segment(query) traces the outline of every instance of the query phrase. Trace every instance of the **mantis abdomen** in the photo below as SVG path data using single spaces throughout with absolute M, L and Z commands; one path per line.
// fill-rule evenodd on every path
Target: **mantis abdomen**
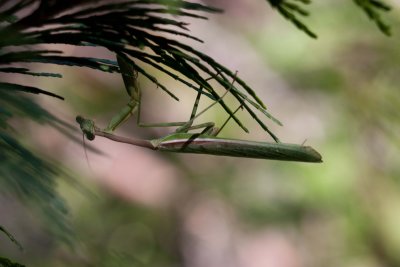
M 173 134 L 164 138 L 153 140 L 154 149 L 161 151 L 171 152 L 209 154 L 224 156 L 241 157 L 290 161 L 313 162 L 322 162 L 322 158 L 320 154 L 310 146 L 306 146 L 294 144 L 278 143 L 259 142 L 220 138 L 213 136 L 187 134 L 183 133 L 184 134 Z

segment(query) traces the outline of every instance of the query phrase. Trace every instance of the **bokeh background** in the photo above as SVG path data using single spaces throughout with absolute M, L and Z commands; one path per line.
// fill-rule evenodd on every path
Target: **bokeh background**
M 66 244 L 50 232 L 52 221 L 42 220 L 35 209 L 22 204 L 11 195 L 1 194 L 1 224 L 14 234 L 25 249 L 21 252 L 1 235 L 0 249 L 9 257 L 31 266 L 160 266 L 215 267 L 227 266 L 248 267 L 297 267 L 320 266 L 367 267 L 400 266 L 400 136 L 399 95 L 400 73 L 400 7 L 398 1 L 390 1 L 395 9 L 385 18 L 392 25 L 393 37 L 387 38 L 349 1 L 317 1 L 310 6 L 311 17 L 305 21 L 320 37 L 316 40 L 309 38 L 286 21 L 263 1 L 237 0 L 213 0 L 206 3 L 225 9 L 225 13 L 211 16 L 208 21 L 188 21 L 194 35 L 204 40 L 204 44 L 186 41 L 240 75 L 257 93 L 271 112 L 283 122 L 283 128 L 267 121 L 272 130 L 285 142 L 311 145 L 323 155 L 322 165 L 199 155 L 186 155 L 155 152 L 99 138 L 87 145 L 102 152 L 88 151 L 87 161 L 82 144 L 72 141 L 52 128 L 31 123 L 26 126 L 26 141 L 39 153 L 63 164 L 65 169 L 74 179 L 60 179 L 57 185 L 58 191 L 66 201 L 70 210 L 69 221 L 73 235 L 72 242 Z M 76 115 L 81 114 L 95 119 L 97 124 L 104 126 L 128 99 L 120 76 L 79 68 L 51 67 L 63 74 L 64 78 L 58 80 L 29 78 L 25 81 L 52 90 L 66 97 L 64 102 L 44 97 L 34 97 L 62 119 L 73 123 Z M 142 122 L 183 121 L 188 119 L 196 93 L 154 71 L 154 74 L 182 99 L 178 103 L 144 79 L 139 80 L 143 91 Z M 239 115 L 251 131 L 248 135 L 232 122 L 221 132 L 221 136 L 252 140 L 271 140 L 246 113 Z M 138 128 L 132 118 L 118 133 L 122 135 L 143 138 L 155 138 L 171 132 L 173 128 Z M 90 55 L 113 59 L 113 55 L 104 50 L 73 48 L 66 46 L 63 51 L 71 55 Z M 198 120 L 214 121 L 221 125 L 227 116 L 217 105 Z M 203 97 L 201 105 L 205 107 L 212 102 Z M 228 98 L 228 103 L 234 108 L 239 104 Z M 78 128 L 75 135 L 81 138 Z

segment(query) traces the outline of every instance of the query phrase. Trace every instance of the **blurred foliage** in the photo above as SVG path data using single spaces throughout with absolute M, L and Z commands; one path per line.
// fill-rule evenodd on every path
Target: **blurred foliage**
M 33 209 L 39 208 L 39 213 L 41 214 L 48 225 L 48 230 L 67 243 L 71 242 L 72 234 L 69 223 L 67 207 L 64 201 L 59 195 L 56 189 L 56 179 L 59 177 L 67 177 L 66 173 L 61 170 L 56 163 L 50 161 L 41 156 L 38 152 L 27 146 L 19 140 L 23 140 L 21 133 L 22 127 L 17 131 L 9 122 L 15 117 L 19 119 L 26 118 L 42 124 L 48 124 L 72 137 L 72 139 L 76 139 L 71 133 L 71 126 L 59 120 L 45 110 L 37 104 L 32 99 L 18 93 L 4 91 L 0 91 L 0 104 L 1 108 L 0 123 L 0 184 L 2 193 L 8 195 L 15 195 L 28 206 Z
M 228 202 L 242 222 L 255 231 L 270 225 L 294 230 L 301 235 L 304 247 L 315 253 L 314 266 L 350 266 L 352 260 L 357 260 L 364 266 L 400 266 L 399 245 L 396 214 L 399 207 L 399 130 L 400 121 L 397 110 L 400 100 L 397 90 L 398 78 L 398 47 L 386 39 L 345 35 L 329 39 L 331 49 L 308 45 L 307 41 L 282 42 L 282 38 L 265 40 L 258 36 L 257 49 L 290 85 L 304 94 L 322 94 L 338 112 L 327 128 L 329 141 L 323 145 L 328 164 L 314 168 L 301 166 L 291 167 L 276 163 L 254 167 L 247 160 L 248 166 L 227 163 L 211 168 L 195 166 L 199 170 L 193 171 L 193 163 L 172 156 L 169 160 L 178 166 L 187 180 L 188 193 L 174 204 L 179 206 L 193 199 L 196 194 L 214 188 L 216 197 Z M 139 72 L 172 96 L 173 94 L 148 71 L 138 65 L 136 60 L 153 67 L 195 90 L 202 86 L 207 89 L 205 96 L 215 100 L 217 94 L 205 78 L 212 75 L 223 88 L 228 88 L 233 73 L 207 56 L 186 45 L 160 35 L 178 35 L 198 41 L 196 37 L 185 33 L 186 25 L 176 18 L 187 17 L 204 19 L 195 12 L 220 12 L 216 9 L 184 1 L 131 1 L 91 6 L 95 1 L 0 1 L 0 72 L 51 78 L 61 78 L 59 73 L 35 71 L 15 64 L 36 63 L 82 66 L 105 72 L 118 73 L 119 69 L 115 61 L 97 58 L 63 56 L 62 51 L 37 48 L 37 44 L 51 43 L 90 47 L 101 46 L 117 53 L 132 63 Z M 84 240 L 83 255 L 60 248 L 50 250 L 45 245 L 32 263 L 38 266 L 132 266 L 172 266 L 183 265 L 183 254 L 182 220 L 179 208 L 173 207 L 162 211 L 125 203 L 119 199 L 104 197 L 78 209 L 74 229 L 80 240 Z M 78 141 L 71 125 L 57 118 L 24 93 L 43 94 L 61 99 L 64 98 L 42 88 L 0 81 L 0 181 L 2 193 L 15 195 L 35 211 L 38 206 L 54 239 L 68 241 L 73 237 L 66 204 L 57 191 L 57 178 L 68 176 L 56 162 L 47 159 L 27 141 L 25 122 L 29 120 L 55 128 Z M 301 30 L 314 38 L 315 34 L 297 17 L 309 15 L 303 6 L 311 1 L 273 1 L 269 3 Z M 390 9 L 384 2 L 372 0 L 360 1 L 354 1 L 385 34 L 390 34 L 390 29 L 381 19 L 380 12 Z M 231 92 L 238 101 L 255 108 L 264 111 L 262 103 L 246 83 L 238 79 L 238 88 Z M 325 34 L 336 37 L 349 28 L 350 19 L 322 29 Z M 0 258 L 0 264 L 7 266 L 21 266 L 5 258 Z M 329 9 L 334 15 L 348 9 L 335 7 L 335 2 Z M 354 22 L 357 32 L 370 31 Z M 174 19 L 165 19 L 165 14 L 175 15 Z M 169 24 L 172 28 L 162 28 L 161 24 Z M 184 75 L 178 77 L 171 68 Z M 330 250 L 331 243 L 340 248 Z M 229 106 L 223 106 L 226 112 L 230 112 Z M 328 246 L 318 247 L 318 241 Z M 306 228 L 311 226 L 314 236 Z M 311 51 L 314 56 L 305 57 Z M 325 257 L 321 250 L 328 251 Z M 303 45 L 304 49 L 293 49 Z M 152 32 L 144 31 L 147 26 Z
M 3 232 L 17 247 L 18 245 L 18 248 L 22 250 L 22 247 L 20 243 L 16 240 L 12 234 L 8 232 L 5 228 L 0 226 L 0 232 Z
M 309 16 L 309 12 L 302 7 L 302 5 L 307 5 L 312 2 L 309 0 L 297 0 L 292 1 L 284 0 L 268 0 L 270 4 L 273 8 L 276 8 L 279 13 L 285 18 L 290 21 L 300 30 L 304 32 L 309 36 L 313 38 L 317 38 L 317 35 L 306 26 L 296 15 L 302 16 L 304 17 Z
M 309 16 L 309 12 L 302 6 L 311 4 L 311 0 L 267 0 L 273 8 L 277 9 L 278 12 L 285 18 L 293 23 L 297 28 L 305 33 L 309 36 L 313 38 L 317 38 L 317 35 L 305 24 L 297 17 L 300 16 L 306 17 Z M 380 31 L 387 35 L 391 35 L 390 28 L 382 19 L 379 12 L 387 12 L 391 10 L 391 7 L 384 2 L 379 0 L 354 0 L 354 3 L 361 8 L 372 21 L 376 23 Z
M 376 0 L 354 0 L 355 4 L 362 8 L 366 14 L 369 18 L 370 19 L 375 22 L 378 27 L 383 33 L 387 35 L 391 35 L 390 31 L 390 27 L 385 23 L 383 21 L 381 17 L 379 12 L 386 12 L 391 10 L 391 7 L 382 1 Z
M 178 246 L 179 242 L 178 221 L 172 215 L 173 211 L 166 210 L 162 211 L 157 209 L 153 210 L 129 203 L 123 202 L 119 199 L 111 198 L 100 198 L 93 207 L 93 202 L 90 207 L 94 212 L 83 214 L 79 214 L 79 219 L 76 223 L 79 227 L 78 233 L 81 240 L 85 240 L 86 252 L 85 258 L 89 259 L 90 265 L 101 266 L 177 266 L 181 260 Z M 101 222 L 93 223 L 92 217 L 102 218 Z M 104 217 L 104 211 L 108 214 Z
M 23 265 L 13 262 L 7 258 L 4 258 L 0 256 L 0 266 L 9 267 L 23 267 Z M 16 240 L 12 234 L 7 231 L 4 227 L 0 226 L 0 232 L 4 233 L 21 251 L 22 249 L 22 247 L 20 243 Z
M 2 267 L 23 267 L 25 266 L 18 263 L 13 262 L 10 260 L 9 259 L 0 257 L 0 263 Z
M 400 258 L 398 252 L 400 248 L 399 232 L 397 226 L 399 222 L 398 211 L 400 207 L 399 167 L 400 141 L 398 133 L 400 129 L 400 118 L 395 110 L 400 103 L 398 67 L 399 48 L 397 44 L 399 38 L 389 39 L 376 35 L 360 36 L 356 37 L 352 34 L 368 31 L 355 17 L 347 21 L 338 19 L 339 11 L 329 15 L 327 10 L 338 8 L 345 18 L 354 11 L 346 8 L 347 3 L 332 2 L 321 7 L 320 31 L 324 33 L 326 41 L 324 45 L 312 43 L 299 37 L 296 42 L 288 42 L 282 47 L 282 38 L 293 41 L 291 33 L 281 34 L 280 39 L 252 37 L 253 42 L 259 51 L 274 70 L 278 72 L 291 88 L 309 96 L 318 95 L 328 100 L 330 111 L 329 120 L 326 124 L 327 145 L 323 148 L 326 164 L 318 175 L 307 173 L 309 178 L 297 183 L 302 192 L 282 202 L 279 198 L 271 203 L 274 209 L 263 213 L 259 203 L 241 203 L 246 218 L 252 218 L 262 224 L 274 221 L 275 211 L 281 209 L 296 217 L 288 220 L 302 226 L 313 217 L 319 227 L 333 227 L 328 231 L 323 231 L 325 243 L 337 247 L 336 253 L 329 253 L 313 266 L 400 266 Z M 389 10 L 386 6 L 374 1 L 355 1 L 375 20 L 380 18 L 371 8 Z M 386 26 L 375 21 L 382 31 L 389 35 Z M 397 30 L 400 25 L 398 19 L 394 19 L 392 27 Z M 290 188 L 296 188 L 296 182 L 291 179 Z M 400 12 L 393 10 L 393 17 L 398 18 Z M 317 97 L 309 103 L 319 105 Z M 281 50 L 292 51 L 285 57 Z M 333 233 L 340 235 L 334 238 L 327 236 Z M 335 254 L 341 260 L 331 261 Z M 320 248 L 316 254 L 323 255 Z M 256 214 L 248 214 L 254 209 Z

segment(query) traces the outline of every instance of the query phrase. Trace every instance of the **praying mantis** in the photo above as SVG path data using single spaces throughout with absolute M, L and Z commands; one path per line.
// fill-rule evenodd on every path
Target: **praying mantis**
M 183 153 L 192 153 L 225 156 L 264 159 L 288 161 L 309 162 L 322 162 L 322 156 L 315 150 L 309 146 L 295 144 L 248 141 L 236 139 L 221 138 L 217 136 L 220 131 L 241 107 L 241 106 L 234 111 L 225 122 L 220 129 L 214 127 L 214 123 L 210 122 L 197 125 L 193 125 L 194 120 L 222 99 L 228 93 L 229 89 L 222 96 L 209 106 L 197 114 L 197 109 L 202 92 L 202 88 L 199 89 L 189 121 L 185 122 L 162 123 L 158 124 L 144 125 L 140 123 L 140 89 L 136 83 L 136 79 L 137 73 L 131 65 L 126 62 L 123 58 L 117 56 L 118 63 L 120 67 L 126 89 L 131 98 L 127 106 L 122 109 L 110 122 L 108 126 L 103 130 L 97 127 L 93 120 L 87 119 L 81 116 L 77 116 L 76 120 L 79 124 L 84 135 L 88 140 L 92 140 L 97 136 L 101 136 L 117 142 L 120 142 L 159 151 Z M 137 111 L 137 123 L 139 126 L 154 127 L 177 126 L 176 131 L 161 138 L 150 140 L 128 138 L 113 134 L 114 130 L 131 116 L 131 115 Z M 199 133 L 188 133 L 194 129 L 204 129 Z

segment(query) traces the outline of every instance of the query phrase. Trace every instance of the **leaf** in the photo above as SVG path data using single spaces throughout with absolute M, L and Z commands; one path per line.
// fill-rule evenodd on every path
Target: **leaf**
M 0 224 L 0 232 L 3 232 L 17 247 L 21 250 L 23 250 L 23 248 L 21 244 L 14 238 L 14 236 L 3 227 Z
M 4 83 L 0 82 L 0 90 L 11 91 L 21 91 L 36 94 L 43 94 L 64 100 L 64 98 L 60 96 L 55 94 L 48 91 L 43 90 L 35 87 L 9 83 Z
M 220 12 L 220 10 L 199 4 L 177 0 L 170 1 L 149 0 L 145 1 L 128 1 L 120 3 L 102 4 L 77 8 L 73 9 L 73 4 L 64 6 L 60 4 L 51 15 L 45 17 L 41 25 L 50 24 L 55 26 L 44 28 L 37 28 L 31 31 L 26 31 L 20 34 L 21 38 L 20 44 L 39 44 L 43 43 L 66 44 L 78 46 L 97 46 L 104 47 L 118 54 L 125 53 L 133 57 L 131 61 L 136 70 L 174 98 L 179 98 L 143 67 L 139 66 L 137 62 L 150 65 L 197 91 L 202 87 L 206 88 L 203 94 L 214 100 L 218 96 L 215 90 L 204 80 L 209 77 L 216 77 L 220 71 L 233 79 L 233 73 L 219 64 L 209 57 L 182 43 L 171 38 L 163 37 L 166 35 L 179 35 L 199 41 L 199 39 L 187 33 L 186 23 L 182 21 L 182 17 L 207 18 L 194 13 L 199 11 L 206 12 Z M 50 54 L 60 51 L 35 51 L 37 53 L 9 52 L 0 57 L 0 61 L 31 62 L 48 63 L 88 67 L 104 71 L 115 72 L 119 68 L 114 64 L 108 64 L 95 59 L 81 59 Z M 244 101 L 268 115 L 267 117 L 273 118 L 265 109 L 263 102 L 259 99 L 251 88 L 238 78 L 238 85 L 230 91 L 240 102 Z M 220 103 L 226 112 L 244 129 L 246 129 L 222 100 Z M 40 6 L 34 13 L 22 19 L 24 25 L 33 20 L 44 6 Z M 133 53 L 137 49 L 143 51 L 151 49 L 154 54 L 140 53 Z M 227 91 L 230 87 L 229 83 L 218 81 Z M 170 69 L 179 72 L 183 77 L 172 73 Z M 16 32 L 8 28 L 10 34 Z M 62 10 L 65 14 L 57 15 Z M 252 111 L 251 116 L 257 116 Z M 257 117 L 257 122 L 262 122 Z
M 22 265 L 18 263 L 13 262 L 9 259 L 2 257 L 0 257 L 0 266 L 3 267 L 25 267 L 25 265 Z
M 305 17 L 309 15 L 309 12 L 303 8 L 300 4 L 307 5 L 312 1 L 280 0 L 267 0 L 273 8 L 277 9 L 278 12 L 286 19 L 292 22 L 297 28 L 305 33 L 309 36 L 313 38 L 317 38 L 317 35 L 305 24 L 298 18 L 298 15 Z
M 390 36 L 391 34 L 391 30 L 390 26 L 383 21 L 381 17 L 379 12 L 389 12 L 391 9 L 391 7 L 382 1 L 376 0 L 353 0 L 356 5 L 363 9 L 366 14 L 370 20 L 374 21 L 377 26 L 381 32 L 383 32 L 385 35 Z
M 29 69 L 23 68 L 18 68 L 11 67 L 7 68 L 0 68 L 0 72 L 11 73 L 23 74 L 28 75 L 36 76 L 49 77 L 58 78 L 62 78 L 62 75 L 57 73 L 49 73 L 43 72 L 39 73 L 35 72 L 30 72 Z
M 305 33 L 309 36 L 313 38 L 317 38 L 317 35 L 305 24 L 297 16 L 302 16 L 304 17 L 309 16 L 309 12 L 301 6 L 301 4 L 306 5 L 310 4 L 312 0 L 267 0 L 273 8 L 277 9 L 278 12 L 285 18 L 293 23 L 297 28 Z M 383 21 L 379 13 L 381 11 L 387 12 L 391 10 L 391 7 L 382 1 L 378 0 L 353 0 L 356 5 L 363 9 L 366 14 L 378 27 L 380 31 L 386 35 L 391 36 L 390 26 Z
M 80 133 L 76 127 L 57 118 L 24 94 L 5 91 L 0 91 L 0 125 L 5 126 L 0 128 L 0 189 L 15 196 L 31 209 L 37 212 L 46 223 L 46 229 L 54 236 L 70 244 L 74 238 L 73 232 L 70 226 L 69 216 L 67 205 L 57 191 L 57 181 L 62 178 L 67 182 L 72 184 L 81 190 L 84 189 L 74 178 L 69 175 L 53 160 L 45 159 L 41 153 L 19 141 L 21 137 L 25 137 L 32 133 L 27 133 L 23 136 L 17 131 L 10 126 L 8 120 L 13 116 L 13 120 L 23 119 L 27 119 L 44 125 L 48 125 L 58 130 L 68 136 L 74 141 L 79 144 L 82 142 Z M 98 151 L 91 146 L 88 148 L 97 153 Z

